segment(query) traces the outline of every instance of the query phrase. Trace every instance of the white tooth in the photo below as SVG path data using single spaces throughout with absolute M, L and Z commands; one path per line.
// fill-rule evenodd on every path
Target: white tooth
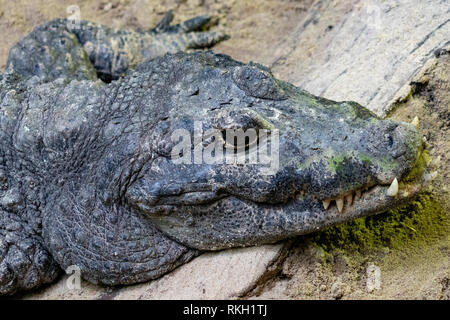
M 353 194 L 351 193 L 346 196 L 346 200 L 347 204 L 351 206 L 353 202 Z
M 415 116 L 411 123 L 412 124 L 418 129 L 419 129 L 419 118 L 416 116 Z
M 391 184 L 386 193 L 389 196 L 393 197 L 397 195 L 398 193 L 398 182 L 396 178 L 395 177 Z
M 357 189 L 356 192 L 356 196 L 359 198 L 361 198 L 362 194 L 361 193 L 361 189 Z
M 330 204 L 331 200 L 329 199 L 321 201 L 323 202 L 324 209 L 325 209 L 327 210 Z
M 337 199 L 336 198 L 336 203 L 339 213 L 342 213 L 344 208 L 344 198 L 343 196 L 341 197 Z

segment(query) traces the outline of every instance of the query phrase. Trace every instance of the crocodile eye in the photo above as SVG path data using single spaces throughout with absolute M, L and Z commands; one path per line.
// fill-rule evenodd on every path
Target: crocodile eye
M 279 87 L 269 70 L 267 70 L 262 66 L 254 64 L 236 67 L 233 72 L 233 79 L 238 87 L 249 95 L 253 97 L 272 100 L 283 100 L 287 98 Z
M 213 121 L 213 127 L 221 129 L 241 129 L 246 130 L 252 128 L 256 128 L 260 127 L 260 125 L 256 118 L 258 118 L 253 111 L 245 109 L 234 109 L 230 110 L 223 110 L 216 115 Z

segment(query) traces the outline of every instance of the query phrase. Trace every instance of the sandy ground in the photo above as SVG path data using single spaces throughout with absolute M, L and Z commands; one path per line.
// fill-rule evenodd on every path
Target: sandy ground
M 448 135 L 450 123 L 449 104 L 449 81 L 450 59 L 448 54 L 442 53 L 424 72 L 424 76 L 417 79 L 410 94 L 396 105 L 391 117 L 403 120 L 411 120 L 414 115 L 419 115 L 430 153 L 435 159 L 441 156 L 441 162 L 437 164 L 439 176 L 427 192 L 426 201 L 416 202 L 404 210 L 411 220 L 392 221 L 386 213 L 375 219 L 365 221 L 385 230 L 394 230 L 392 235 L 375 235 L 377 230 L 354 225 L 346 226 L 369 232 L 359 240 L 351 233 L 347 238 L 342 233 L 344 229 L 340 228 L 298 239 L 276 276 L 261 283 L 247 298 L 295 299 L 450 299 L 450 211 L 448 191 L 450 166 L 447 156 L 450 152 Z M 235 59 L 247 62 L 251 60 L 273 67 L 275 75 L 283 79 L 289 79 L 289 71 L 282 61 L 274 59 L 280 49 L 276 43 L 302 23 L 308 9 L 314 1 L 310 0 L 301 1 L 289 0 L 274 1 L 266 0 L 247 1 L 227 0 L 223 1 L 203 0 L 186 1 L 182 0 L 155 1 L 151 0 L 78 1 L 40 0 L 32 1 L 18 0 L 14 1 L 0 0 L 0 30 L 2 45 L 0 49 L 0 70 L 5 67 L 9 48 L 35 26 L 52 18 L 70 16 L 66 9 L 75 3 L 79 8 L 81 18 L 113 26 L 144 30 L 153 27 L 168 9 L 174 9 L 175 23 L 205 13 L 213 15 L 213 28 L 224 30 L 231 36 L 230 40 L 216 46 L 213 51 L 230 55 Z M 305 56 L 315 56 L 304 43 Z M 370 240 L 376 244 L 366 244 Z

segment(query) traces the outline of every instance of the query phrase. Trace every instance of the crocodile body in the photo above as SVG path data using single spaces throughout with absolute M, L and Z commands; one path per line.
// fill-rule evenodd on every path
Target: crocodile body
M 420 189 L 421 183 L 400 185 L 403 191 L 392 193 L 392 181 L 404 178 L 414 165 L 421 146 L 420 136 L 413 125 L 379 118 L 355 102 L 335 102 L 314 96 L 288 83 L 275 79 L 268 69 L 257 64 L 246 64 L 209 52 L 182 53 L 191 48 L 208 47 L 224 39 L 224 35 L 211 32 L 194 32 L 207 22 L 207 18 L 195 18 L 177 26 L 169 26 L 170 14 L 155 29 L 145 33 L 115 30 L 83 21 L 77 30 L 69 27 L 66 20 L 55 20 L 37 28 L 11 50 L 6 71 L 0 77 L 0 293 L 7 294 L 32 289 L 54 280 L 61 270 L 74 265 L 80 268 L 83 278 L 91 282 L 108 285 L 131 284 L 157 278 L 205 251 L 271 243 L 290 237 L 307 233 L 360 216 L 378 213 L 409 200 Z M 175 163 L 172 152 L 177 145 L 172 132 L 183 129 L 194 135 L 195 123 L 201 123 L 201 131 L 249 130 L 278 132 L 277 169 L 269 174 L 261 174 L 262 164 L 216 163 Z M 209 142 L 220 147 L 228 145 L 227 135 L 193 142 L 192 150 Z

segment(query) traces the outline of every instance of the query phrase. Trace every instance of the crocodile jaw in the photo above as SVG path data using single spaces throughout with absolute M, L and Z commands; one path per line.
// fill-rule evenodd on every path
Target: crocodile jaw
M 391 196 L 388 191 L 391 185 L 380 185 L 374 186 L 362 193 L 361 198 L 354 197 L 352 205 L 347 204 L 340 213 L 336 205 L 331 205 L 325 210 L 322 200 L 310 195 L 299 195 L 294 199 L 282 204 L 271 204 L 257 203 L 232 196 L 225 197 L 213 203 L 200 205 L 180 207 L 172 207 L 156 212 L 149 213 L 148 217 L 157 225 L 159 229 L 174 239 L 190 247 L 202 250 L 219 250 L 234 247 L 250 246 L 276 242 L 291 237 L 309 233 L 356 218 L 383 212 L 410 201 L 423 187 L 430 179 L 431 175 L 424 172 L 422 176 L 409 183 L 400 183 L 397 195 Z

